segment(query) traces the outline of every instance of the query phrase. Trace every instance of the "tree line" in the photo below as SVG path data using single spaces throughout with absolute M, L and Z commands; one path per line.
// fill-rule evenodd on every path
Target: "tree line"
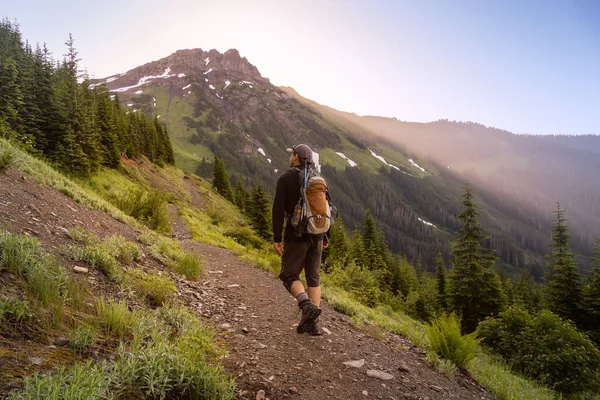
M 453 242 L 448 263 L 439 251 L 434 266 L 412 265 L 405 256 L 392 252 L 387 245 L 385 233 L 377 224 L 370 210 L 365 212 L 361 226 L 349 232 L 340 217 L 333 226 L 323 263 L 323 273 L 334 285 L 345 288 L 357 300 L 370 307 L 382 307 L 403 312 L 424 322 L 444 320 L 444 315 L 454 314 L 459 317 L 463 334 L 474 333 L 485 347 L 505 360 L 512 369 L 567 395 L 593 392 L 599 388 L 594 376 L 600 372 L 600 352 L 597 346 L 600 342 L 600 239 L 594 251 L 593 268 L 586 280 L 581 276 L 569 243 L 570 234 L 563 211 L 558 204 L 542 285 L 536 282 L 526 269 L 517 277 L 507 277 L 498 266 L 498 259 L 494 250 L 489 248 L 489 238 L 485 228 L 480 223 L 480 214 L 471 189 L 468 185 L 462 193 L 462 212 L 457 216 L 460 226 L 458 238 Z M 216 158 L 213 164 L 213 185 L 218 192 L 245 212 L 254 227 L 264 239 L 271 241 L 270 214 L 270 200 L 260 186 L 255 186 L 251 196 L 246 192 L 240 179 L 232 191 L 222 160 Z
M 79 70 L 79 58 L 71 34 L 65 44 L 68 49 L 62 60 L 55 60 L 46 45 L 33 47 L 22 39 L 18 24 L 5 19 L 0 22 L 0 137 L 13 141 L 31 153 L 44 156 L 64 172 L 79 176 L 87 176 L 102 166 L 112 168 L 118 167 L 121 156 L 134 157 L 144 156 L 156 163 L 174 163 L 174 155 L 165 126 L 154 116 L 148 116 L 123 109 L 116 94 L 112 96 L 103 85 L 97 86 L 91 85 L 88 77 Z

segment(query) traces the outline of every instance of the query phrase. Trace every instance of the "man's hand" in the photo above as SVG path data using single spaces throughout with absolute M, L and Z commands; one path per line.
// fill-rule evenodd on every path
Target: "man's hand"
M 281 242 L 275 242 L 273 246 L 276 251 L 280 256 L 282 255 L 284 250 L 283 243 Z

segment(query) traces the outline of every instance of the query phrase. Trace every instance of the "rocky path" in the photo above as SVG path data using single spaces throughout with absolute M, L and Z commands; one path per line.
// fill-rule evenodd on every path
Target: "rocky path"
M 385 332 L 375 337 L 355 328 L 348 317 L 337 312 L 325 303 L 320 320 L 326 334 L 319 337 L 297 334 L 295 328 L 300 314 L 295 301 L 284 288 L 280 281 L 267 272 L 252 267 L 240 260 L 229 250 L 191 241 L 187 228 L 174 209 L 170 211 L 174 221 L 174 234 L 179 238 L 183 248 L 201 253 L 208 275 L 200 282 L 184 282 L 180 284 L 180 292 L 189 299 L 187 304 L 215 323 L 225 334 L 229 355 L 225 362 L 227 368 L 236 378 L 240 399 L 394 399 L 487 399 L 493 397 L 468 377 L 460 376 L 452 380 L 433 370 L 427 365 L 424 352 L 402 337 Z
M 236 379 L 240 399 L 397 399 L 487 399 L 493 397 L 470 379 L 462 375 L 452 380 L 433 370 L 426 363 L 424 353 L 403 337 L 383 332 L 373 335 L 356 328 L 348 318 L 324 304 L 321 322 L 327 333 L 320 337 L 296 334 L 295 329 L 299 314 L 295 301 L 275 277 L 240 260 L 228 250 L 191 241 L 191 234 L 173 206 L 169 211 L 174 223 L 173 229 L 183 248 L 202 254 L 207 274 L 198 282 L 176 279 L 179 294 L 186 305 L 211 322 L 222 331 L 229 356 L 224 361 L 228 370 Z M 0 228 L 16 233 L 22 233 L 38 237 L 46 249 L 60 257 L 60 247 L 73 243 L 66 234 L 68 227 L 81 226 L 103 237 L 117 233 L 130 240 L 136 240 L 138 233 L 130 227 L 115 220 L 106 213 L 91 211 L 54 190 L 36 184 L 14 169 L 0 175 Z M 190 198 L 193 204 L 202 200 L 190 181 Z M 102 275 L 88 278 L 95 287 L 101 287 Z M 28 367 L 26 355 L 10 364 Z M 158 268 L 149 256 L 142 263 L 148 268 Z M 37 370 L 51 369 L 52 365 L 33 368 Z M 7 360 L 0 355 L 0 364 Z

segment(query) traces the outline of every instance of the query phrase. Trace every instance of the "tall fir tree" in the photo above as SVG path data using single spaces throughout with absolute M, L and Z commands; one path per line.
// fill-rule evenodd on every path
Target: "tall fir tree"
M 385 244 L 384 240 L 381 240 L 381 234 L 377 230 L 373 216 L 371 214 L 370 210 L 366 210 L 362 228 L 362 236 L 365 255 L 362 264 L 366 266 L 370 270 L 380 270 L 386 268 L 384 257 L 385 256 L 385 252 L 384 248 Z
M 329 239 L 329 251 L 324 264 L 324 268 L 326 272 L 332 272 L 332 268 L 335 266 L 345 267 L 349 261 L 349 257 L 350 245 L 342 218 L 338 218 L 333 226 L 332 226 Z
M 600 345 L 600 241 L 599 239 L 596 246 L 594 249 L 594 265 L 589 277 L 589 281 L 585 291 L 585 303 L 587 318 L 587 326 L 593 339 Z
M 446 273 L 446 269 L 444 260 L 440 251 L 436 259 L 436 277 L 437 285 L 436 283 L 437 291 L 437 301 L 440 309 L 444 311 L 448 309 L 447 292 Z
M 366 254 L 364 246 L 364 242 L 360 231 L 355 230 L 352 236 L 350 248 L 350 260 L 348 261 L 353 261 L 356 265 L 360 267 L 360 269 L 365 269 L 364 261 L 366 258 Z
M 272 240 L 271 205 L 269 197 L 262 187 L 262 185 L 258 185 L 253 188 L 251 199 L 252 199 L 252 204 L 250 208 L 252 214 L 250 217 L 254 228 L 261 237 L 266 240 Z
M 462 328 L 464 332 L 469 333 L 474 331 L 478 323 L 487 316 L 495 314 L 501 311 L 505 301 L 502 291 L 500 280 L 492 270 L 495 259 L 493 250 L 487 249 L 481 243 L 490 239 L 485 234 L 485 230 L 479 224 L 477 218 L 480 214 L 477 210 L 477 206 L 474 202 L 471 188 L 466 186 L 462 195 L 464 210 L 457 218 L 463 224 L 459 231 L 461 235 L 454 245 L 452 251 L 452 261 L 453 267 L 450 274 L 449 289 L 449 296 L 452 309 L 462 317 Z
M 533 277 L 527 270 L 523 270 L 514 289 L 514 304 L 522 307 L 531 312 L 538 311 L 540 303 L 539 287 L 537 286 Z
M 244 213 L 246 212 L 246 205 L 248 198 L 248 194 L 243 185 L 243 184 L 240 177 L 237 181 L 235 188 L 234 195 L 234 201 L 236 206 Z
M 0 117 L 5 125 L 0 134 L 9 139 L 9 129 L 14 132 L 22 133 L 22 118 L 18 111 L 23 108 L 23 95 L 21 89 L 18 84 L 18 70 L 16 62 L 11 56 L 0 61 Z
M 229 201 L 233 203 L 234 201 L 233 195 L 227 173 L 223 164 L 220 158 L 216 157 L 214 158 L 213 181 L 213 186 L 219 194 Z
M 544 278 L 544 294 L 545 306 L 562 318 L 571 320 L 576 323 L 580 322 L 580 317 L 582 302 L 582 292 L 581 279 L 575 259 L 575 254 L 569 249 L 569 229 L 566 223 L 566 219 L 559 203 L 557 203 L 557 207 L 555 221 L 555 225 L 552 236 L 551 248 L 551 252 L 547 257 L 546 272 Z

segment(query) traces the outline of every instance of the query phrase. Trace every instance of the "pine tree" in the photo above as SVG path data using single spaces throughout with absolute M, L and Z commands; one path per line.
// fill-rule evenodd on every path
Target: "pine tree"
M 252 202 L 251 210 L 252 214 L 250 217 L 254 228 L 261 237 L 266 240 L 271 240 L 273 235 L 272 233 L 271 214 L 271 207 L 270 200 L 267 194 L 260 185 L 254 187 L 251 198 Z
M 585 291 L 585 300 L 586 312 L 588 319 L 588 326 L 591 331 L 591 335 L 597 343 L 600 343 L 600 240 L 598 240 L 597 245 L 594 249 L 594 265 L 589 277 L 589 283 Z
M 387 267 L 384 260 L 385 250 L 385 235 L 382 239 L 380 232 L 378 232 L 375 225 L 375 221 L 370 212 L 370 210 L 367 210 L 363 223 L 362 236 L 365 255 L 362 264 L 366 266 L 370 270 L 377 270 L 386 269 Z
M 18 112 L 23 106 L 23 95 L 18 84 L 18 72 L 17 65 L 14 59 L 10 57 L 0 61 L 0 68 L 0 119 L 4 120 L 8 128 L 15 132 L 22 132 L 22 119 Z M 8 136 L 8 131 L 4 132 L 0 132 L 3 136 Z
M 399 265 L 398 291 L 406 300 L 410 292 L 415 291 L 419 283 L 416 271 L 406 258 L 402 258 Z
M 350 244 L 347 236 L 342 218 L 338 218 L 333 226 L 332 226 L 329 239 L 329 251 L 324 266 L 326 272 L 331 272 L 331 268 L 335 265 L 346 266 L 349 261 Z
M 242 179 L 238 179 L 235 188 L 234 196 L 235 204 L 244 214 L 246 211 L 246 206 L 248 195 L 248 194 L 245 189 L 241 180 Z
M 447 294 L 446 273 L 446 269 L 443 258 L 440 251 L 436 259 L 436 263 L 437 295 L 437 299 L 439 306 L 442 310 L 448 310 Z
M 475 330 L 479 321 L 500 311 L 505 301 L 501 291 L 501 282 L 492 269 L 495 258 L 493 250 L 482 247 L 482 243 L 490 238 L 484 234 L 485 230 L 480 226 L 476 218 L 480 215 L 474 202 L 471 189 L 467 186 L 462 194 L 464 210 L 457 218 L 463 225 L 459 231 L 462 236 L 455 242 L 452 251 L 453 258 L 452 262 L 453 268 L 450 274 L 449 291 L 449 296 L 452 308 L 462 317 L 462 327 L 464 332 L 469 333 Z
M 580 276 L 573 252 L 569 250 L 569 229 L 559 203 L 557 203 L 556 218 L 556 224 L 553 230 L 552 242 L 549 246 L 553 249 L 547 257 L 548 261 L 546 267 L 546 272 L 544 278 L 544 298 L 546 306 L 553 312 L 562 318 L 577 322 L 580 320 L 580 314 L 582 302 L 582 290 Z
M 364 260 L 366 259 L 366 253 L 364 247 L 364 242 L 361 234 L 359 230 L 355 230 L 352 237 L 351 241 L 350 254 L 350 260 L 348 261 L 352 261 L 361 269 L 367 268 L 364 264 Z
M 233 195 L 227 174 L 224 166 L 221 160 L 217 157 L 214 158 L 213 183 L 213 188 L 215 188 L 219 194 L 229 201 L 233 203 L 234 202 Z

